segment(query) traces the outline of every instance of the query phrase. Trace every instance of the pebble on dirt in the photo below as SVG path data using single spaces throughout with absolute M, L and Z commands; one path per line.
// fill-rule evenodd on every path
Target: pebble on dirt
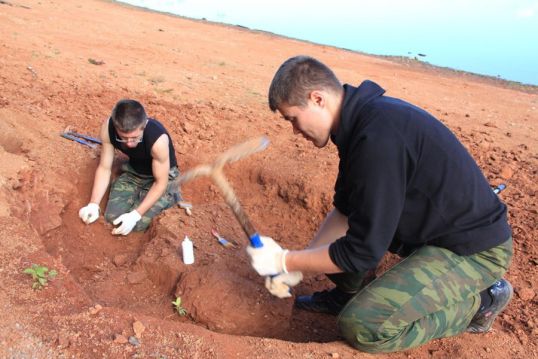
M 128 258 L 129 257 L 125 254 L 119 254 L 115 256 L 114 255 L 113 262 L 116 267 L 119 267 L 123 265 L 127 262 Z
M 503 167 L 500 174 L 504 179 L 508 179 L 512 178 L 512 177 L 514 173 L 513 169 L 509 166 L 504 166 L 506 167 Z
M 137 320 L 133 324 L 133 328 L 135 335 L 137 338 L 141 338 L 143 331 L 144 333 L 145 327 L 141 322 Z
M 139 340 L 134 336 L 130 336 L 128 340 L 128 342 L 134 346 L 139 346 L 140 344 Z
M 142 282 L 146 279 L 147 275 L 145 271 L 138 271 L 140 272 L 135 272 L 128 274 L 127 279 L 130 284 L 137 284 Z
M 528 301 L 532 300 L 535 296 L 535 293 L 533 289 L 529 288 L 521 288 L 515 291 L 517 292 L 517 293 L 520 298 L 524 301 Z
M 95 306 L 90 308 L 89 311 L 91 315 L 95 315 L 99 313 L 103 308 L 100 304 L 96 304 Z
M 114 338 L 114 342 L 120 344 L 124 344 L 128 343 L 128 340 L 124 335 L 120 334 L 116 334 Z

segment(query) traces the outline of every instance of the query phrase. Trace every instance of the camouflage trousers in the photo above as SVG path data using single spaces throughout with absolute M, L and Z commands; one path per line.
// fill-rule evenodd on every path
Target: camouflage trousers
M 113 183 L 111 187 L 109 198 L 104 215 L 106 220 L 111 223 L 122 214 L 127 213 L 137 208 L 147 194 L 154 182 L 154 177 L 150 175 L 143 175 L 138 173 L 127 163 L 122 166 L 122 173 Z M 161 197 L 143 216 L 133 229 L 133 231 L 143 231 L 148 228 L 152 219 L 162 211 L 171 207 L 176 203 L 181 200 L 181 194 L 177 182 L 180 173 L 177 167 L 174 167 L 169 170 L 168 185 L 166 191 Z
M 432 246 L 426 246 L 419 249 L 363 288 L 350 300 L 339 314 L 338 325 L 343 336 L 350 344 L 361 351 L 373 353 L 398 351 L 422 345 L 433 339 L 452 336 L 464 332 L 480 305 L 480 292 L 487 288 L 503 276 L 510 264 L 513 251 L 511 237 L 508 241 L 494 248 L 468 256 L 460 256 L 446 249 Z

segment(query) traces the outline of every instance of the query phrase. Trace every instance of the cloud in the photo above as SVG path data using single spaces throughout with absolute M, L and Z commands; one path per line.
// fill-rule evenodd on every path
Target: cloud
M 522 18 L 527 18 L 534 17 L 538 11 L 538 3 L 534 3 L 526 7 L 518 9 L 516 12 L 516 16 Z

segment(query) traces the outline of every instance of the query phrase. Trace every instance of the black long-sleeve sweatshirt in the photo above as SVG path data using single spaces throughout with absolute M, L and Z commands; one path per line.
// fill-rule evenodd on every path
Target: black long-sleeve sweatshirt
M 426 111 L 404 101 L 385 96 L 382 88 L 370 81 L 365 81 L 357 88 L 344 84 L 345 95 L 338 129 L 330 138 L 337 146 L 340 159 L 339 172 L 335 186 L 334 206 L 348 218 L 349 228 L 345 236 L 332 243 L 328 250 L 332 261 L 345 272 L 361 272 L 375 268 L 385 253 L 397 243 L 409 248 L 432 245 L 448 249 L 460 255 L 469 255 L 491 248 L 504 242 L 510 237 L 511 231 L 506 218 L 507 209 L 492 190 L 483 174 L 469 153 L 450 130 Z

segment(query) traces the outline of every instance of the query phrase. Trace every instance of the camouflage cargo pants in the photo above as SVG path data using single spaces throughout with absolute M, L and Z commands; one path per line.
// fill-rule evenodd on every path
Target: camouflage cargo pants
M 154 181 L 154 177 L 150 175 L 143 175 L 138 173 L 127 163 L 122 166 L 122 173 L 113 183 L 111 187 L 109 198 L 105 212 L 105 219 L 111 223 L 118 217 L 123 214 L 131 211 L 136 208 L 140 204 L 147 194 Z M 162 211 L 171 207 L 176 203 L 181 200 L 181 194 L 177 182 L 179 175 L 179 171 L 177 167 L 172 167 L 169 172 L 169 180 L 167 188 L 165 192 L 161 197 L 144 215 L 134 228 L 133 231 L 143 231 L 147 229 L 152 219 Z
M 433 339 L 452 336 L 464 332 L 480 305 L 480 292 L 502 277 L 508 268 L 512 257 L 512 238 L 495 248 L 469 256 L 460 256 L 448 250 L 432 246 L 422 247 L 396 265 L 365 287 L 352 298 L 339 314 L 338 323 L 341 333 L 350 344 L 359 350 L 372 353 L 400 351 L 424 344 Z

